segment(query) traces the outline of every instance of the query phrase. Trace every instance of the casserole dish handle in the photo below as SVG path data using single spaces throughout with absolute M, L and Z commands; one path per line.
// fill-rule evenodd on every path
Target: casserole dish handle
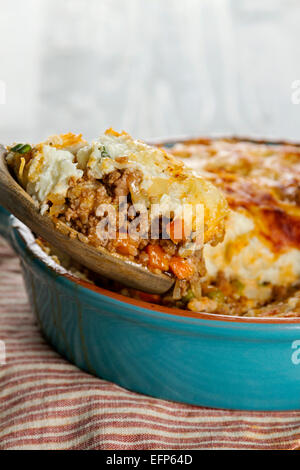
M 0 236 L 4 237 L 10 244 L 12 243 L 11 238 L 11 230 L 10 217 L 11 215 L 7 210 L 0 206 Z

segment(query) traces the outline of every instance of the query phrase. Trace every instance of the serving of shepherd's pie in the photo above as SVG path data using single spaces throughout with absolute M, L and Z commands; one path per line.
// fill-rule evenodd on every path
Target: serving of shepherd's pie
M 91 144 L 74 135 L 56 136 L 36 146 L 27 155 L 10 150 L 8 161 L 22 185 L 39 203 L 42 211 L 58 221 L 62 220 L 92 244 L 100 243 L 95 237 L 95 205 L 102 199 L 114 205 L 117 196 L 129 195 L 129 205 L 143 202 L 148 208 L 156 201 L 159 209 L 154 215 L 161 218 L 171 212 L 168 240 L 138 240 L 102 242 L 109 250 L 116 251 L 152 269 L 170 273 L 176 280 L 174 289 L 162 296 L 148 294 L 124 287 L 110 281 L 96 279 L 91 273 L 84 272 L 91 281 L 135 298 L 173 307 L 188 309 L 192 311 L 231 315 L 256 316 L 300 316 L 300 147 L 292 144 L 275 144 L 235 139 L 197 139 L 175 144 L 169 149 L 154 148 L 133 139 L 125 133 L 120 134 L 110 130 Z M 198 231 L 190 220 L 190 235 L 179 240 L 172 236 L 175 224 L 183 218 L 179 208 L 182 202 L 194 203 L 201 202 L 204 207 L 204 235 L 202 248 L 196 245 L 192 235 Z M 44 242 L 39 241 L 52 254 L 57 253 Z M 60 254 L 61 262 L 66 263 L 66 258 Z

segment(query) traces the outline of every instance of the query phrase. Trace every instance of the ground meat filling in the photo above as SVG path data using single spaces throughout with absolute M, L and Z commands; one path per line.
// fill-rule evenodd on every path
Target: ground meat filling
M 175 276 L 177 280 L 173 294 L 178 299 L 187 293 L 188 289 L 198 284 L 193 290 L 199 291 L 199 280 L 205 273 L 204 262 L 202 258 L 202 250 L 198 250 L 186 257 L 180 256 L 179 251 L 182 246 L 183 242 L 174 242 L 169 239 L 162 239 L 162 233 L 166 231 L 164 222 L 160 217 L 159 224 L 159 239 L 151 239 L 150 233 L 139 232 L 139 226 L 132 237 L 130 231 L 130 224 L 135 221 L 139 214 L 134 212 L 133 216 L 130 210 L 132 203 L 130 193 L 131 185 L 139 185 L 142 180 L 142 173 L 138 170 L 124 169 L 126 170 L 115 170 L 100 180 L 93 178 L 87 172 L 82 178 L 70 182 L 65 204 L 58 219 L 80 233 L 82 240 L 96 247 L 104 247 L 109 251 L 123 255 L 131 260 L 139 263 L 156 273 L 166 272 Z M 112 239 L 105 236 L 104 232 L 99 233 L 99 224 L 109 214 L 105 211 L 99 213 L 98 207 L 103 204 L 113 205 L 117 211 L 116 226 L 116 237 Z M 118 214 L 119 209 L 127 211 L 128 218 L 121 223 Z M 125 206 L 119 205 L 120 198 L 126 197 Z M 123 233 L 127 234 L 126 238 L 121 237 Z
M 134 183 L 139 184 L 142 180 L 142 173 L 138 170 L 132 170 L 126 169 L 124 170 L 116 170 L 112 172 L 103 178 L 103 183 L 108 193 L 111 194 L 113 203 L 118 203 L 120 197 L 128 196 L 130 192 L 130 185 Z

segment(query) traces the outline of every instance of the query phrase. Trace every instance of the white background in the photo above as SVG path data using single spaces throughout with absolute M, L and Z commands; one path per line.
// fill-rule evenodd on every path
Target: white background
M 70 131 L 81 132 L 88 138 L 97 137 L 107 126 L 127 130 L 136 137 L 143 138 L 189 134 L 231 133 L 300 139 L 300 105 L 291 104 L 292 82 L 300 79 L 300 0 L 0 0 L 0 80 L 6 84 L 6 104 L 0 104 L 0 143 L 22 140 L 36 141 L 58 132 Z

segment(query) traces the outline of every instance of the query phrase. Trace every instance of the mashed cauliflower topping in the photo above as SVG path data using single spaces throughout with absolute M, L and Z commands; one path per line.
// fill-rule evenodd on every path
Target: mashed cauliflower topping
M 44 143 L 38 145 L 25 155 L 10 151 L 7 156 L 7 162 L 15 171 L 18 177 L 20 183 L 24 186 L 26 190 L 41 207 L 41 212 L 45 213 L 49 207 L 48 200 L 54 197 L 61 201 L 65 199 L 71 178 L 78 179 L 82 177 L 83 171 L 79 169 L 75 158 L 75 154 L 86 142 L 79 136 L 75 136 L 72 134 L 65 134 L 65 135 L 49 137 Z
M 28 172 L 28 181 L 26 189 L 27 191 L 37 202 L 42 203 L 41 210 L 42 213 L 46 212 L 48 206 L 45 202 L 53 195 L 65 198 L 69 185 L 69 181 L 71 177 L 78 179 L 82 177 L 83 171 L 78 169 L 76 164 L 74 161 L 74 156 L 70 151 L 64 150 L 59 150 L 49 145 L 44 145 L 42 153 L 39 153 L 34 160 L 33 160 Z
M 223 242 L 216 247 L 206 246 L 204 249 L 204 255 L 207 271 L 207 279 L 212 282 L 216 277 L 220 270 L 228 280 L 233 279 L 239 279 L 244 286 L 243 294 L 247 298 L 262 302 L 268 299 L 272 293 L 272 285 L 277 285 L 286 287 L 292 284 L 299 282 L 300 276 L 300 249 L 291 248 L 287 252 L 281 253 L 277 253 L 271 250 L 268 245 L 258 236 L 255 221 L 250 217 L 238 211 L 231 210 L 226 229 L 226 234 Z

